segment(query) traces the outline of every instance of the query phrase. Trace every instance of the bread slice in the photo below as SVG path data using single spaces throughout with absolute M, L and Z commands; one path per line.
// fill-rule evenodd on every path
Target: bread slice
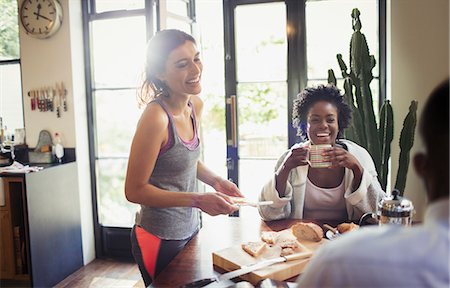
M 231 201 L 235 204 L 245 204 L 249 202 L 250 201 L 246 198 L 242 197 L 230 197 Z
M 278 234 L 280 233 L 273 231 L 263 231 L 261 234 L 261 240 L 269 244 L 275 244 L 277 241 L 279 235 Z
M 242 249 L 250 255 L 254 257 L 256 257 L 260 255 L 264 249 L 267 243 L 260 241 L 257 242 L 248 242 L 244 243 L 241 245 Z
M 344 233 L 348 232 L 352 230 L 358 229 L 359 227 L 360 226 L 354 223 L 342 223 L 338 225 L 337 224 L 337 229 L 341 234 Z
M 293 248 L 285 247 L 287 248 L 283 248 L 281 252 L 280 256 L 284 256 L 291 255 L 295 253 L 295 250 Z
M 282 240 L 277 242 L 276 245 L 278 245 L 282 248 L 290 248 L 295 249 L 299 247 L 299 242 L 295 239 L 284 239 Z
M 297 238 L 298 241 L 302 240 L 306 240 L 318 242 L 322 240 L 324 234 L 322 228 L 316 224 L 311 222 L 307 223 L 300 222 L 295 224 L 291 227 L 293 235 Z

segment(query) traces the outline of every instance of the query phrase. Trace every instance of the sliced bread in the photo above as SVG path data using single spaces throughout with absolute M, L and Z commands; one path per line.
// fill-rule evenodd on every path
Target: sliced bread
M 260 241 L 257 242 L 248 242 L 244 243 L 241 245 L 242 249 L 250 255 L 254 257 L 256 257 L 260 255 L 263 251 L 267 243 Z
M 261 240 L 269 244 L 274 244 L 277 242 L 279 234 L 279 232 L 271 231 L 263 231 L 261 234 Z

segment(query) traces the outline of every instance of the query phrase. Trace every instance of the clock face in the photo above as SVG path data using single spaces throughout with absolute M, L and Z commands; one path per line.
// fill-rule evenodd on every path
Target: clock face
M 60 27 L 62 20 L 62 10 L 60 5 L 57 0 L 24 0 L 21 8 L 20 15 L 22 24 L 29 35 L 39 38 L 46 38 L 50 36 L 56 32 Z

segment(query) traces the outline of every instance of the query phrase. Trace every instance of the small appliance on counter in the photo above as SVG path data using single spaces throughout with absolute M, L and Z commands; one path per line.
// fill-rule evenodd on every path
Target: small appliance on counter
M 4 143 L 0 143 L 0 167 L 3 167 L 12 165 L 14 161 L 14 150 L 13 146 L 7 146 L 2 144 Z
M 29 160 L 30 163 L 51 163 L 55 162 L 55 157 L 53 153 L 52 152 L 52 148 L 53 144 L 52 137 L 49 131 L 45 130 L 42 130 L 39 135 L 38 143 L 37 144 L 34 150 L 35 151 L 30 151 L 28 152 Z

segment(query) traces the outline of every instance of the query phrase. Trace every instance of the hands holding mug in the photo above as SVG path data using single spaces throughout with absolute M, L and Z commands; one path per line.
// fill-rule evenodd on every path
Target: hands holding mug
M 295 144 L 290 150 L 276 173 L 277 177 L 276 188 L 280 195 L 283 196 L 286 187 L 286 183 L 289 171 L 299 166 L 310 165 L 311 168 L 337 168 L 341 167 L 351 169 L 354 174 L 352 186 L 354 192 L 360 185 L 362 177 L 363 169 L 360 163 L 356 158 L 356 157 L 343 148 L 337 145 L 333 146 L 330 144 L 312 145 L 314 144 L 306 145 L 301 145 Z
M 324 144 L 316 145 L 310 144 L 312 145 L 298 146 L 294 145 L 291 150 L 287 155 L 284 161 L 284 166 L 289 169 L 292 169 L 299 166 L 309 165 L 313 168 L 331 168 L 344 167 L 353 170 L 362 169 L 360 163 L 353 155 L 343 148 L 338 146 L 333 146 L 330 144 Z
M 284 164 L 283 165 L 281 165 L 290 170 L 296 167 L 301 166 L 307 165 L 309 162 L 309 147 L 308 145 L 302 146 L 295 144 L 290 150 L 286 156 L 284 160 Z

